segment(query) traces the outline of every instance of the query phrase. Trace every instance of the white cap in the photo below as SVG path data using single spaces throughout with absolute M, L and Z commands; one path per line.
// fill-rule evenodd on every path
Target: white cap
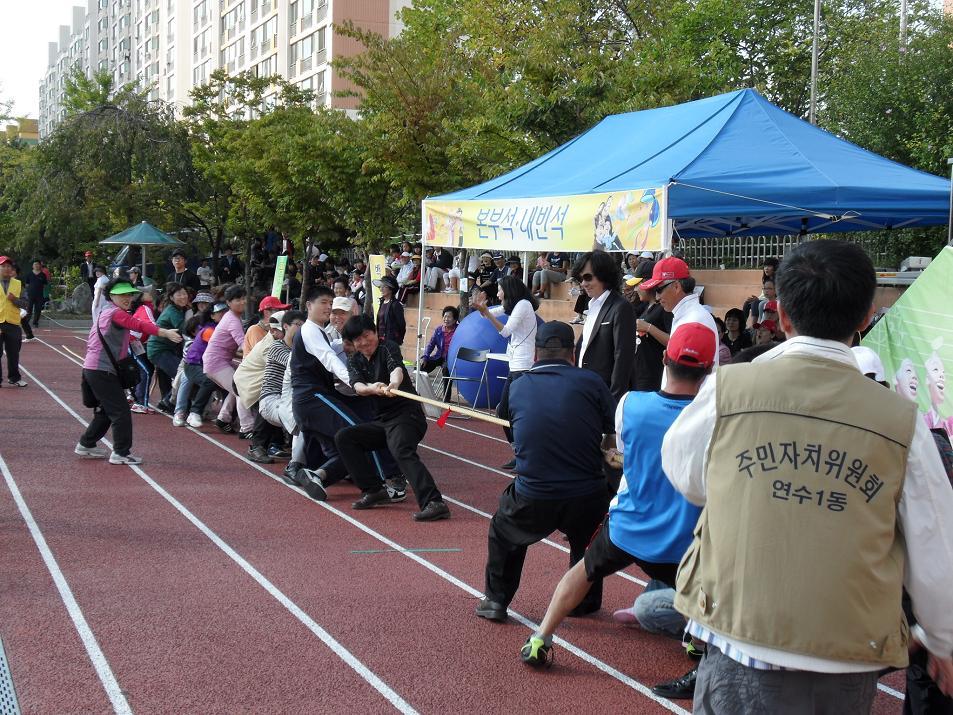
M 641 258 L 653 259 L 654 258 L 654 254 L 650 251 L 642 251 L 640 255 Z
M 878 354 L 870 348 L 865 346 L 856 346 L 851 349 L 857 362 L 861 372 L 866 375 L 873 374 L 876 381 L 881 382 L 885 381 L 885 371 L 884 366 Z
M 281 329 L 281 322 L 284 315 L 286 311 L 278 311 L 269 316 L 269 327 L 272 328 Z
M 348 312 L 352 312 L 352 303 L 350 298 L 342 296 L 338 296 L 333 299 L 332 304 L 332 311 L 337 310 L 342 310 Z
M 412 254 L 409 252 L 405 251 L 401 253 L 401 257 L 412 257 Z
M 325 253 L 321 253 L 318 257 L 319 261 L 322 262 L 326 261 L 328 259 L 328 255 Z

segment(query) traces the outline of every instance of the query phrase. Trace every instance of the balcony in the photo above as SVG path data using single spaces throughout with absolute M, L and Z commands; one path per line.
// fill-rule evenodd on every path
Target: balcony
M 315 53 L 314 58 L 314 66 L 317 67 L 327 63 L 327 49 L 321 49 Z
M 250 59 L 255 59 L 258 54 L 258 43 L 251 43 L 250 48 Z
M 326 19 L 328 12 L 328 4 L 324 3 L 315 9 L 314 15 L 315 17 L 315 22 L 319 23 Z

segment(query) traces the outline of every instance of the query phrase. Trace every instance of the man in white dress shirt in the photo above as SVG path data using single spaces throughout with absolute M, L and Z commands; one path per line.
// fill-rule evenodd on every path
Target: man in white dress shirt
M 953 693 L 953 495 L 932 438 L 913 404 L 861 375 L 849 346 L 853 335 L 871 320 L 876 283 L 872 262 L 857 245 L 834 241 L 809 241 L 788 252 L 778 271 L 779 317 L 788 340 L 747 365 L 726 366 L 707 381 L 667 432 L 662 445 L 662 466 L 671 482 L 692 504 L 706 505 L 678 574 L 676 608 L 689 618 L 688 633 L 709 645 L 698 671 L 694 703 L 695 713 L 770 713 L 782 705 L 790 712 L 869 712 L 876 691 L 879 670 L 907 665 L 908 628 L 901 609 L 901 587 L 907 587 L 918 621 L 912 635 L 930 654 L 930 671 L 943 693 Z

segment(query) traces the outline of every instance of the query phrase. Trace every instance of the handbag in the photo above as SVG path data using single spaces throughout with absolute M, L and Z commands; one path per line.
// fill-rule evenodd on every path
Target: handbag
M 117 361 L 105 340 L 97 322 L 97 332 L 103 347 L 107 355 L 115 370 L 121 386 L 124 389 L 132 389 L 140 382 L 141 376 L 138 365 L 134 358 L 130 356 Z

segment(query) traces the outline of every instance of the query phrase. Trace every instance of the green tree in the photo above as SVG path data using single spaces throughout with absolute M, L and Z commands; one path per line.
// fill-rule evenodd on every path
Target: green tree
M 65 81 L 65 95 L 63 106 L 68 116 L 75 114 L 92 110 L 109 104 L 113 97 L 115 88 L 112 73 L 106 70 L 98 70 L 89 78 L 79 67 L 75 67 Z

